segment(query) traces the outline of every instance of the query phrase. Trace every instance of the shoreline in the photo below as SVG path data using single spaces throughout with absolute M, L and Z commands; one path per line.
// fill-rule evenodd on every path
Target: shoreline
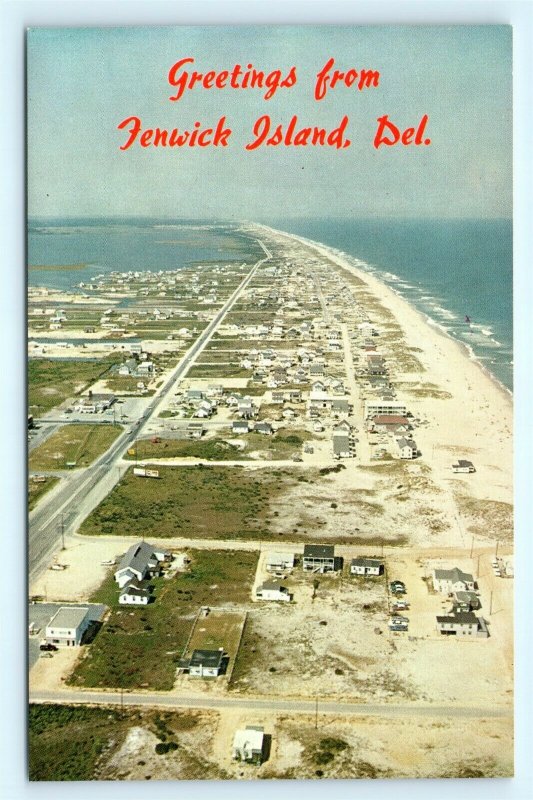
M 337 265 L 353 274 L 372 288 L 371 284 L 374 282 L 378 284 L 378 293 L 384 290 L 389 292 L 401 303 L 408 307 L 412 313 L 417 314 L 421 321 L 433 331 L 458 347 L 462 354 L 469 362 L 474 364 L 493 384 L 503 396 L 512 402 L 514 397 L 513 391 L 502 382 L 489 368 L 484 365 L 472 346 L 462 341 L 447 330 L 436 320 L 423 311 L 417 308 L 412 302 L 382 279 L 378 270 L 370 271 L 349 262 L 356 257 L 334 248 L 329 245 L 288 232 L 279 230 L 259 223 L 253 223 L 253 226 L 267 231 L 271 234 L 284 236 L 294 241 L 302 244 L 314 250 L 321 255 L 334 261 Z

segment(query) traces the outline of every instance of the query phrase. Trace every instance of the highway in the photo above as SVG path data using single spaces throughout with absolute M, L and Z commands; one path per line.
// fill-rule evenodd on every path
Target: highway
M 500 718 L 512 716 L 512 710 L 507 708 L 480 708 L 465 706 L 442 706 L 407 704 L 370 704 L 330 701 L 313 698 L 307 700 L 271 698 L 265 696 L 245 698 L 237 695 L 223 696 L 183 696 L 176 694 L 164 694 L 156 692 L 102 691 L 64 689 L 57 691 L 41 691 L 30 694 L 30 702 L 35 703 L 117 705 L 121 706 L 177 709 L 182 708 L 223 710 L 229 708 L 260 712 L 268 712 L 314 714 L 319 713 L 323 714 L 392 717 L 409 717 L 418 716 L 434 718 Z
M 74 531 L 88 515 L 108 494 L 127 468 L 121 464 L 121 458 L 127 448 L 131 446 L 158 413 L 167 396 L 186 375 L 225 317 L 231 310 L 255 275 L 258 269 L 273 256 L 261 240 L 257 240 L 265 255 L 253 267 L 234 292 L 199 336 L 153 396 L 140 418 L 131 424 L 115 441 L 108 450 L 91 465 L 78 474 L 74 473 L 42 500 L 34 511 L 29 514 L 29 585 L 49 563 L 61 543 L 61 537 Z

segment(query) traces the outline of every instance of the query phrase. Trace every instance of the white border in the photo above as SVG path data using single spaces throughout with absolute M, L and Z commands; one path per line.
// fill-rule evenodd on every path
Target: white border
M 195 798 L 270 797 L 321 797 L 329 791 L 337 798 L 410 798 L 462 798 L 492 800 L 524 800 L 533 796 L 531 670 L 533 647 L 531 629 L 533 548 L 531 542 L 531 472 L 529 455 L 533 450 L 530 395 L 533 364 L 529 321 L 533 296 L 531 219 L 532 158 L 528 146 L 532 143 L 533 108 L 533 7 L 529 0 L 505 1 L 388 0 L 363 2 L 311 0 L 233 0 L 173 1 L 119 0 L 0 0 L 0 81 L 2 104 L 0 120 L 0 154 L 1 162 L 0 248 L 3 278 L 0 307 L 3 377 L 0 394 L 3 449 L 0 470 L 3 547 L 2 593 L 3 597 L 0 672 L 3 702 L 0 708 L 0 795 L 7 800 L 71 797 L 84 798 L 173 798 L 178 794 L 194 794 Z M 26 744 L 25 597 L 26 580 L 24 498 L 26 487 L 24 455 L 25 445 L 25 274 L 23 269 L 25 225 L 24 154 L 24 31 L 27 26 L 221 24 L 227 23 L 362 24 L 429 24 L 510 23 L 514 25 L 515 213 L 515 367 L 517 571 L 521 588 L 516 597 L 517 672 L 516 677 L 516 778 L 511 780 L 393 781 L 283 781 L 168 783 L 31 783 L 26 781 Z

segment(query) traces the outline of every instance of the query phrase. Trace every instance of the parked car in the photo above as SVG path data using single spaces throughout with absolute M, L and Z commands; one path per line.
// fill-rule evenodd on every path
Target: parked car
M 49 652 L 58 650 L 57 646 L 50 643 L 43 643 L 41 644 L 40 645 L 40 651 Z
M 406 588 L 404 583 L 400 581 L 392 581 L 390 584 L 390 591 L 394 594 L 405 594 L 406 592 Z
M 409 602 L 405 600 L 398 600 L 393 604 L 392 608 L 392 612 L 394 612 L 404 610 L 408 610 L 409 608 Z

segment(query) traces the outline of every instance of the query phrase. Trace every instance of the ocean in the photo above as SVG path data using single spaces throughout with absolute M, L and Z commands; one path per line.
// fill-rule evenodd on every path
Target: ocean
M 462 342 L 468 349 L 499 382 L 512 391 L 513 379 L 512 260 L 512 222 L 506 219 L 488 220 L 414 220 L 392 219 L 368 220 L 327 219 L 301 220 L 268 220 L 270 226 L 328 245 L 348 257 L 363 262 L 359 267 L 373 273 L 424 314 L 430 323 Z
M 505 387 L 512 391 L 513 373 L 512 334 L 512 223 L 508 220 L 399 220 L 266 219 L 261 221 L 273 227 L 328 245 L 381 279 L 424 314 L 429 322 L 460 341 Z M 89 283 L 97 274 L 115 271 L 172 270 L 203 261 L 256 261 L 262 254 L 258 247 L 238 231 L 234 223 L 193 220 L 155 220 L 86 219 L 82 220 L 31 220 L 28 230 L 29 285 L 67 290 L 82 282 Z M 38 270 L 34 266 L 84 264 L 77 270 Z

